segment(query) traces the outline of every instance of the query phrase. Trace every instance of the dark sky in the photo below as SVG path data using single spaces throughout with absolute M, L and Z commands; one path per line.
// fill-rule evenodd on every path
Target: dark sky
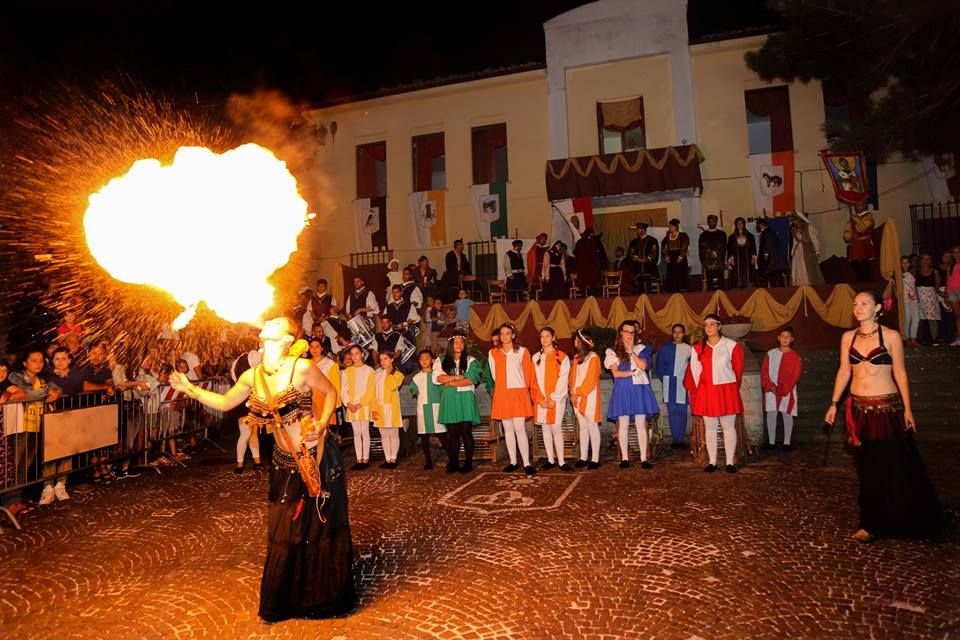
M 585 3 L 581 0 L 491 0 L 473 5 L 451 1 L 387 2 L 281 0 L 253 4 L 248 11 L 226 11 L 227 2 L 204 0 L 53 2 L 33 0 L 6 0 L 0 9 L 0 80 L 8 91 L 19 91 L 49 77 L 81 83 L 120 71 L 153 89 L 214 102 L 231 93 L 261 88 L 277 88 L 302 101 L 321 102 L 368 93 L 380 88 L 544 60 L 543 21 Z M 763 0 L 731 2 L 691 0 L 691 37 L 770 21 L 762 10 Z

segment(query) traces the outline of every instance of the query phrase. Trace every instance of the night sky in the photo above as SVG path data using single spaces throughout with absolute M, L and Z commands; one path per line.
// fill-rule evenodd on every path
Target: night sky
M 224 11 L 226 3 L 207 0 L 142 3 L 116 0 L 75 3 L 8 0 L 0 11 L 0 79 L 7 92 L 23 93 L 51 78 L 80 84 L 123 72 L 152 90 L 203 103 L 217 102 L 233 92 L 248 92 L 258 88 L 278 88 L 295 100 L 322 103 L 368 94 L 378 89 L 545 60 L 542 22 L 587 2 L 572 0 L 494 0 L 474 5 L 450 2 L 383 3 L 289 0 L 255 4 L 250 11 Z M 689 4 L 691 38 L 772 22 L 761 0 L 743 0 L 731 3 L 712 0 L 694 0 Z

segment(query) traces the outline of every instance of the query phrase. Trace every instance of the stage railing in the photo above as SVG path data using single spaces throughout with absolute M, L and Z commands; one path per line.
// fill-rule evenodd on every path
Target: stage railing
M 933 257 L 935 265 L 939 263 L 941 254 L 960 243 L 960 203 L 956 202 L 930 203 L 910 205 L 911 226 L 913 253 L 918 255 L 922 253 L 930 253 Z
M 393 257 L 393 251 L 388 249 L 376 249 L 376 250 L 352 253 L 350 255 L 350 263 L 351 267 L 356 268 L 371 266 L 380 266 L 385 267 Z
M 222 426 L 223 414 L 203 406 L 167 385 L 160 385 L 149 391 L 139 392 L 130 390 L 109 395 L 101 391 L 61 397 L 54 402 L 39 401 L 7 403 L 0 408 L 0 496 L 21 491 L 33 485 L 55 481 L 74 473 L 95 470 L 116 464 L 150 468 L 159 473 L 157 459 L 169 465 L 183 464 L 184 456 L 173 455 L 171 444 L 185 437 L 204 439 L 220 448 L 209 436 L 209 430 Z M 220 390 L 218 381 L 208 380 L 194 383 L 209 390 Z M 9 510 L 0 507 L 18 530 L 21 526 Z

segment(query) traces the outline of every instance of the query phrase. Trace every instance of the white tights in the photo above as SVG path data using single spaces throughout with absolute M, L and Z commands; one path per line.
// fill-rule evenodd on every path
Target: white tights
M 630 416 L 618 416 L 618 441 L 622 460 L 629 460 L 629 432 Z M 648 439 L 648 435 L 646 425 L 646 415 L 638 414 L 633 416 L 638 435 L 638 439 L 641 457 L 641 461 L 646 461 L 647 457 Z
M 239 436 L 236 449 L 238 465 L 243 464 L 248 444 L 253 458 L 257 461 L 260 457 L 259 450 L 259 442 L 256 430 L 252 429 L 245 418 L 238 421 L 239 429 Z
M 718 417 L 703 417 L 705 428 L 705 439 L 710 464 L 717 465 L 718 444 L 716 432 L 718 424 L 722 427 L 726 462 L 729 465 L 734 465 L 737 438 L 735 426 L 736 415 L 727 415 Z
M 777 423 L 777 411 L 767 411 L 766 414 L 768 440 L 771 445 L 775 444 Z M 784 440 L 783 444 L 790 446 L 793 427 L 794 416 L 788 413 L 782 413 L 784 428 Z
M 599 452 L 601 437 L 599 426 L 597 423 L 590 421 L 578 411 L 574 411 L 579 425 L 580 455 L 580 460 L 587 460 L 588 452 L 592 450 L 591 462 L 599 462 Z
M 387 462 L 396 462 L 400 444 L 399 428 L 379 428 L 384 455 Z
M 564 446 L 561 422 L 554 424 L 542 424 L 542 430 L 545 450 L 549 462 L 557 464 L 561 466 L 565 464 L 564 455 Z
M 524 417 L 502 419 L 502 422 L 508 455 L 512 465 L 517 465 L 517 450 L 519 447 L 520 457 L 524 467 L 530 466 L 529 457 L 529 444 L 526 429 L 526 421 Z
M 370 451 L 370 433 L 368 421 L 351 421 L 351 424 L 353 432 L 356 457 L 358 462 L 368 462 Z

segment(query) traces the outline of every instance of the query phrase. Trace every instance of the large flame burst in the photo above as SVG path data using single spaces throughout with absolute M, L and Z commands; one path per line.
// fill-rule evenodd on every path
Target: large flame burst
M 273 299 L 264 279 L 292 254 L 307 208 L 282 160 L 286 160 L 295 175 L 310 151 L 299 158 L 287 141 L 252 132 L 253 115 L 240 128 L 199 109 L 187 110 L 147 92 L 129 78 L 101 82 L 93 92 L 68 85 L 50 86 L 20 101 L 0 105 L 6 117 L 0 119 L 0 258 L 5 268 L 0 271 L 0 331 L 12 326 L 10 348 L 19 349 L 51 339 L 48 330 L 70 309 L 83 323 L 90 340 L 126 345 L 130 365 L 152 346 L 179 313 L 203 299 L 222 319 L 254 321 Z M 192 349 L 226 335 L 237 337 L 250 335 L 243 325 L 230 326 L 202 307 L 182 337 Z M 277 301 L 281 307 L 301 276 L 295 259 L 270 279 L 284 290 Z M 255 178 L 237 168 L 249 162 L 257 167 Z M 242 143 L 254 141 L 276 151 L 280 161 L 264 149 Z M 233 302 L 253 302 L 257 311 L 239 309 Z M 263 241 L 269 231 L 279 231 L 283 239 Z M 84 216 L 91 234 L 88 252 Z

